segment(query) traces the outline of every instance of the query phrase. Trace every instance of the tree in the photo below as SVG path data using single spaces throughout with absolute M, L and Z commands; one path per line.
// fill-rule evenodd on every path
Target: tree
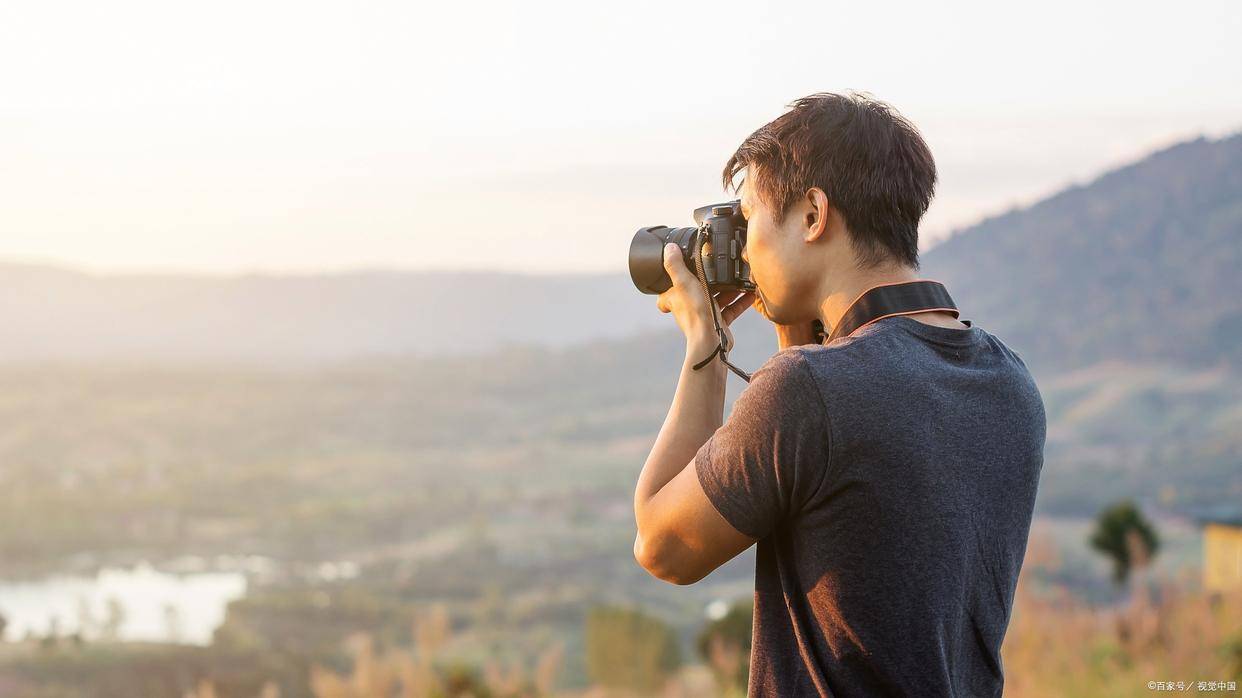
M 649 693 L 658 690 L 682 664 L 676 632 L 664 622 L 639 611 L 623 608 L 602 606 L 591 609 L 586 624 L 586 655 L 588 673 L 592 680 L 603 686 Z
M 1113 562 L 1113 582 L 1119 586 L 1125 585 L 1132 571 L 1149 563 L 1154 557 L 1159 547 L 1159 540 L 1156 530 L 1145 518 L 1132 500 L 1123 500 L 1101 511 L 1097 517 L 1095 529 L 1089 539 L 1090 546 Z
M 712 668 L 723 695 L 744 695 L 748 686 L 749 658 L 752 642 L 753 602 L 750 598 L 732 604 L 724 615 L 708 623 L 697 637 L 697 649 L 703 660 Z

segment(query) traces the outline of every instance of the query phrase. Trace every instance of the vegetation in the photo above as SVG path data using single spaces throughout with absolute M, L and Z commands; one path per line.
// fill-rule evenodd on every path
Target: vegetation
M 1058 564 L 1046 540 L 1034 540 L 1018 587 L 1011 623 L 1001 655 L 1006 677 L 1005 695 L 1018 698 L 1056 696 L 1071 698 L 1120 698 L 1148 693 L 1148 681 L 1182 681 L 1192 686 L 1187 691 L 1197 694 L 1209 689 L 1197 687 L 1198 682 L 1242 682 L 1242 588 L 1226 593 L 1202 593 L 1192 573 L 1172 578 L 1145 578 L 1126 603 L 1102 607 L 1086 604 L 1063 587 L 1048 587 L 1038 583 L 1039 573 Z
M 1112 562 L 1114 582 L 1121 587 L 1126 583 L 1134 569 L 1148 565 L 1159 549 L 1159 539 L 1155 529 L 1144 517 L 1134 502 L 1126 500 L 1118 503 L 1102 511 L 1097 520 L 1096 527 L 1089 541 L 1093 549 L 1109 557 Z
M 747 599 L 730 605 L 723 616 L 710 622 L 700 631 L 696 643 L 699 656 L 712 670 L 722 696 L 746 696 L 748 683 L 750 651 L 752 646 L 753 600 Z
M 610 607 L 599 607 L 591 610 L 587 618 L 586 642 L 588 671 L 594 682 L 609 688 L 627 689 L 646 694 L 653 693 L 662 686 L 682 663 L 678 639 L 673 629 L 658 619 L 633 609 Z

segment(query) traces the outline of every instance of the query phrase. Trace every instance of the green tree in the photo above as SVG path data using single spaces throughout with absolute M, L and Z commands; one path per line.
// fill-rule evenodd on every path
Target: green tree
M 681 665 L 680 650 L 676 634 L 670 626 L 658 619 L 636 610 L 617 607 L 602 606 L 591 609 L 586 620 L 586 654 L 588 674 L 594 682 L 606 687 L 632 690 L 645 693 L 658 690 Z
M 442 695 L 446 698 L 490 698 L 493 694 L 476 668 L 468 664 L 454 662 L 449 664 L 442 669 L 442 680 L 443 684 Z
M 744 695 L 748 685 L 749 657 L 752 644 L 753 600 L 747 599 L 732 604 L 723 616 L 708 623 L 699 633 L 696 644 L 700 656 L 712 669 L 723 695 Z
M 1109 558 L 1113 565 L 1113 581 L 1119 586 L 1125 585 L 1132 571 L 1149 563 L 1154 557 L 1159 548 L 1159 539 L 1155 528 L 1147 520 L 1132 500 L 1124 500 L 1102 510 L 1097 517 L 1095 529 L 1090 536 L 1089 543 L 1093 549 Z

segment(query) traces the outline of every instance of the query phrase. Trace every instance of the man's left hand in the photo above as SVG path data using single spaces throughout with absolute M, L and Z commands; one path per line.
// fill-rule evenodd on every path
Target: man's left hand
M 712 348 L 719 342 L 712 318 L 712 313 L 717 313 L 727 339 L 726 349 L 733 347 L 733 338 L 729 325 L 755 303 L 755 293 L 739 291 L 722 291 L 712 294 L 715 302 L 709 305 L 701 283 L 686 265 L 680 249 L 677 245 L 670 243 L 664 247 L 664 266 L 672 281 L 672 287 L 657 297 L 657 308 L 664 313 L 671 312 L 687 339 L 688 348 Z

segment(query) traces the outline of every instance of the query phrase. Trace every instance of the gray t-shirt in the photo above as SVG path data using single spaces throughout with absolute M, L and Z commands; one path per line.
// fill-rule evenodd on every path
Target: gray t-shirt
M 1045 411 L 1039 391 L 1020 357 L 982 328 L 949 329 L 894 315 L 830 343 L 781 350 L 756 371 L 723 426 L 698 450 L 694 465 L 705 493 L 723 517 L 744 534 L 758 538 L 749 696 L 1000 696 L 1003 684 L 1000 651 L 1027 542 L 1045 444 Z

